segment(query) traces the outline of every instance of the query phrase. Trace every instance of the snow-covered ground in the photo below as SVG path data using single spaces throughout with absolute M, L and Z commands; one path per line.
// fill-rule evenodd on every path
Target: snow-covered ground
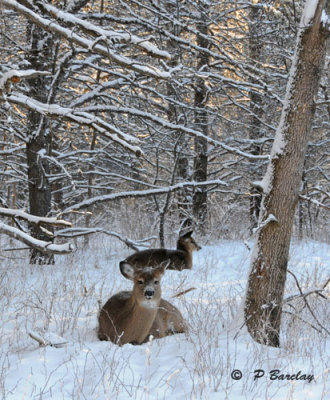
M 118 290 L 131 288 L 131 283 L 119 274 L 118 261 L 129 253 L 101 236 L 93 241 L 88 251 L 79 251 L 69 256 L 57 257 L 56 266 L 29 266 L 20 253 L 1 253 L 0 260 L 0 394 L 2 399 L 160 399 L 230 399 L 295 399 L 327 399 L 329 395 L 327 388 L 330 348 L 323 326 L 329 330 L 329 308 L 326 299 L 316 294 L 306 297 L 315 317 L 311 314 L 301 298 L 286 305 L 285 310 L 296 315 L 285 313 L 283 317 L 282 346 L 278 350 L 253 343 L 243 326 L 239 311 L 247 280 L 250 251 L 244 243 L 236 241 L 225 241 L 212 246 L 206 246 L 199 252 L 194 254 L 194 265 L 191 271 L 167 271 L 162 281 L 163 297 L 171 301 L 181 310 L 189 325 L 189 332 L 158 340 L 140 346 L 126 345 L 119 347 L 109 342 L 99 342 L 95 332 L 99 305 Z M 330 274 L 330 245 L 310 241 L 292 244 L 289 268 L 297 277 L 303 291 L 323 287 Z M 28 335 L 29 330 L 43 335 L 47 332 L 59 335 L 69 342 L 63 347 L 41 346 Z M 300 293 L 293 278 L 290 274 L 287 281 L 286 297 Z M 180 298 L 171 298 L 174 294 L 192 287 L 197 288 Z M 329 297 L 329 286 L 323 295 Z

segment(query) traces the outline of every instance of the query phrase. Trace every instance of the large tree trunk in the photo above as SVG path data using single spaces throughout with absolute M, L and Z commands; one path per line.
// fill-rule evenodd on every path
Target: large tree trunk
M 46 117 L 35 111 L 29 111 L 27 117 L 27 139 L 26 150 L 28 169 L 30 214 L 38 216 L 49 216 L 51 209 L 51 186 L 49 180 L 49 162 L 46 156 L 50 154 L 51 138 L 51 133 L 49 127 L 49 123 Z M 32 68 L 41 71 L 49 71 L 52 58 L 53 41 L 52 36 L 38 27 L 30 23 L 27 32 L 27 41 L 28 45 L 27 54 L 27 58 Z M 30 96 L 35 99 L 47 104 L 47 99 L 49 83 L 49 78 L 39 76 L 29 80 Z M 54 255 L 50 254 L 44 254 L 33 248 L 30 254 L 30 263 L 49 264 L 54 262 Z M 35 238 L 46 241 L 51 241 L 50 237 L 36 225 L 30 227 L 31 235 Z
M 315 109 L 315 99 L 317 95 L 326 49 L 326 40 L 329 35 L 321 21 L 322 10 L 326 0 L 319 0 L 315 11 L 313 2 L 307 1 L 298 36 L 295 54 L 291 69 L 285 102 L 282 112 L 281 121 L 276 134 L 266 175 L 260 185 L 263 191 L 263 197 L 255 246 L 252 258 L 245 305 L 245 318 L 248 330 L 254 339 L 260 343 L 278 347 L 279 341 L 283 294 L 285 285 L 290 241 L 296 206 L 302 179 L 305 155 Z

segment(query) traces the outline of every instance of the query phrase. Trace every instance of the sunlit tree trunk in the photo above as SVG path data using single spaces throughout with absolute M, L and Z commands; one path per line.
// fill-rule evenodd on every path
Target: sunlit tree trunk
M 305 155 L 315 109 L 315 100 L 318 91 L 326 50 L 326 43 L 329 33 L 321 22 L 321 14 L 326 1 L 318 0 L 313 19 L 310 15 L 313 10 L 313 3 L 307 0 L 298 35 L 295 53 L 288 84 L 285 102 L 282 112 L 281 121 L 276 134 L 266 175 L 260 185 L 263 191 L 263 195 L 256 241 L 252 257 L 245 304 L 245 319 L 248 330 L 252 336 L 257 342 L 268 345 L 278 347 L 280 343 L 279 339 L 283 296 L 286 278 L 290 241 L 296 206 L 301 185 Z

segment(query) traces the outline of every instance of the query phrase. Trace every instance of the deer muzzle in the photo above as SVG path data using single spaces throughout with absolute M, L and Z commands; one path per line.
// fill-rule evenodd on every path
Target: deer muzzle
M 148 299 L 148 300 L 153 298 L 154 296 L 154 289 L 150 288 L 147 288 L 144 293 L 145 298 Z

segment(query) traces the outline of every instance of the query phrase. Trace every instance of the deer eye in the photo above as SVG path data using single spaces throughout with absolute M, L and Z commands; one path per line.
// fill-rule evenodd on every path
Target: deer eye
M 139 285 L 143 285 L 144 283 L 145 282 L 141 279 L 139 279 L 138 282 Z
M 154 280 L 154 284 L 157 285 L 159 284 L 159 280 Z

